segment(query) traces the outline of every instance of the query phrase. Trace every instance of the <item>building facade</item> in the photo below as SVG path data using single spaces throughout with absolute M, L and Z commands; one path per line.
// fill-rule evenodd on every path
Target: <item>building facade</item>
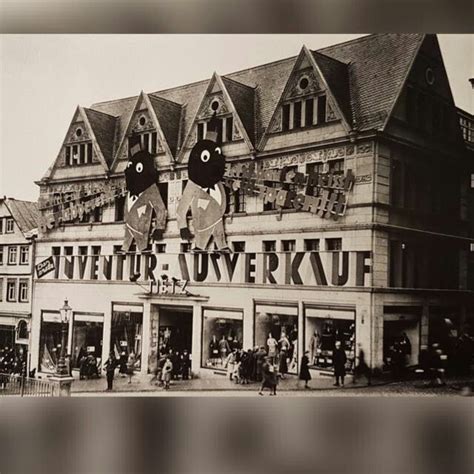
M 34 241 L 37 234 L 38 218 L 39 214 L 36 203 L 3 197 L 0 201 L 0 349 L 13 348 L 17 356 L 20 356 L 27 360 L 31 327 L 32 302 L 33 298 L 32 281 L 32 271 L 34 259 Z
M 267 346 L 268 337 L 289 341 L 289 371 L 296 374 L 303 350 L 309 350 L 313 374 L 331 374 L 333 342 L 341 339 L 351 365 L 359 348 L 364 349 L 370 366 L 383 369 L 389 347 L 405 333 L 412 345 L 409 363 L 417 364 L 420 350 L 433 341 L 443 341 L 450 330 L 462 331 L 472 323 L 474 304 L 472 280 L 472 228 L 469 224 L 474 159 L 464 140 L 436 36 L 385 34 L 370 36 L 315 51 L 305 47 L 294 57 L 223 76 L 214 73 L 210 79 L 179 87 L 77 108 L 59 153 L 39 185 L 42 218 L 37 246 L 32 341 L 32 365 L 41 375 L 54 372 L 60 340 L 59 309 L 66 297 L 74 313 L 69 325 L 68 349 L 75 369 L 84 353 L 92 353 L 102 361 L 110 353 L 136 353 L 139 371 L 146 374 L 155 363 L 160 347 L 191 351 L 193 371 L 203 376 L 222 373 L 229 348 Z M 181 238 L 176 209 L 188 179 L 187 166 L 190 150 L 206 133 L 212 116 L 218 119 L 217 135 L 226 161 L 227 206 L 223 224 L 231 253 L 214 251 L 212 242 L 206 252 L 190 253 L 193 243 Z M 168 210 L 164 235 L 145 252 L 123 252 L 127 198 L 123 173 L 129 161 L 131 140 L 154 155 L 160 194 Z M 187 217 L 193 233 L 193 217 Z

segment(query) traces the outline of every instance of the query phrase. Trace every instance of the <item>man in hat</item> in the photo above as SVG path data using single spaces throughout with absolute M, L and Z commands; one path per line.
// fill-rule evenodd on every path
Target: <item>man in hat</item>
M 218 141 L 217 124 L 215 113 L 208 125 L 208 129 L 205 139 L 199 140 L 194 146 L 190 154 L 188 164 L 188 175 L 189 179 L 177 209 L 177 219 L 181 237 L 186 240 L 190 240 L 192 236 L 187 226 L 186 213 L 191 206 L 195 236 L 195 250 L 205 250 L 212 235 L 218 250 L 228 250 L 223 222 L 223 217 L 226 207 L 226 195 L 221 181 L 225 171 L 225 159 L 222 153 L 221 145 Z
M 135 239 L 138 251 L 143 251 L 148 249 L 151 225 L 154 213 L 156 217 L 156 223 L 151 235 L 154 240 L 160 240 L 166 225 L 167 211 L 157 186 L 158 172 L 155 167 L 153 156 L 147 150 L 141 150 L 139 144 L 131 146 L 131 157 L 127 164 L 125 172 L 126 186 L 128 193 L 126 206 L 125 219 L 126 230 L 122 250 L 127 252 Z

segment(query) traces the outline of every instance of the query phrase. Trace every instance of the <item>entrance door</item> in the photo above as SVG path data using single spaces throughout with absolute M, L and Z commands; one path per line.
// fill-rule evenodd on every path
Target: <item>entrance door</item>
M 192 307 L 180 307 L 159 307 L 159 335 L 158 346 L 159 350 L 164 350 L 168 352 L 170 349 L 181 352 L 186 349 L 192 354 Z
M 390 353 L 393 347 L 406 335 L 411 346 L 409 355 L 407 353 L 407 361 L 408 365 L 414 365 L 418 363 L 419 347 L 419 322 L 416 320 L 384 320 L 383 342 L 384 346 L 384 359 L 386 360 L 390 357 Z

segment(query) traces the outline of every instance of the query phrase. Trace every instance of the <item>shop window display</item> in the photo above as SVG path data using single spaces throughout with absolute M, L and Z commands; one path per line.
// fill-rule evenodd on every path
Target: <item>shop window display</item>
M 44 313 L 42 317 L 40 336 L 39 363 L 39 367 L 41 372 L 55 373 L 60 354 L 61 348 L 61 329 L 60 314 L 51 312 L 52 313 Z
M 349 311 L 332 311 L 316 309 L 307 309 L 305 317 L 305 332 L 306 346 L 309 351 L 309 367 L 314 369 L 327 370 L 334 370 L 333 354 L 336 341 L 340 341 L 343 349 L 345 350 L 347 359 L 346 366 L 346 372 L 352 372 L 354 367 L 355 351 L 355 321 L 354 314 Z
M 208 368 L 225 369 L 227 364 L 227 360 L 229 355 L 233 350 L 242 348 L 243 330 L 242 312 L 238 311 L 218 310 L 205 309 L 203 313 L 203 329 L 202 360 L 203 366 Z
M 289 374 L 297 374 L 299 353 L 298 342 L 298 320 L 297 307 L 257 305 L 255 319 L 255 345 L 264 348 L 274 364 L 282 365 L 280 360 L 283 356 L 286 362 L 286 366 Z
M 139 370 L 141 367 L 142 341 L 143 311 L 141 306 L 114 305 L 112 315 L 111 340 L 111 349 L 117 358 L 123 358 L 128 357 L 132 352 L 135 356 L 135 369 Z
M 77 316 L 75 314 L 72 337 L 72 369 L 79 369 L 85 358 L 89 355 L 93 355 L 96 359 L 97 366 L 100 368 L 102 355 L 103 328 L 103 316 L 89 316 L 85 315 Z

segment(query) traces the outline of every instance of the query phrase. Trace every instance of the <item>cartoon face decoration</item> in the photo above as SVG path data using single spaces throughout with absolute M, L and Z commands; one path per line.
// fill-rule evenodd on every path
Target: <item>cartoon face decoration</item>
M 139 151 L 129 159 L 125 172 L 126 184 L 127 189 L 132 196 L 137 196 L 152 185 L 156 183 L 158 177 L 158 173 L 155 167 L 152 155 L 146 151 Z
M 222 153 L 221 145 L 212 140 L 204 139 L 197 142 L 191 151 L 188 164 L 188 171 L 189 179 L 203 188 L 213 188 L 215 184 L 222 180 L 225 172 L 225 159 Z

